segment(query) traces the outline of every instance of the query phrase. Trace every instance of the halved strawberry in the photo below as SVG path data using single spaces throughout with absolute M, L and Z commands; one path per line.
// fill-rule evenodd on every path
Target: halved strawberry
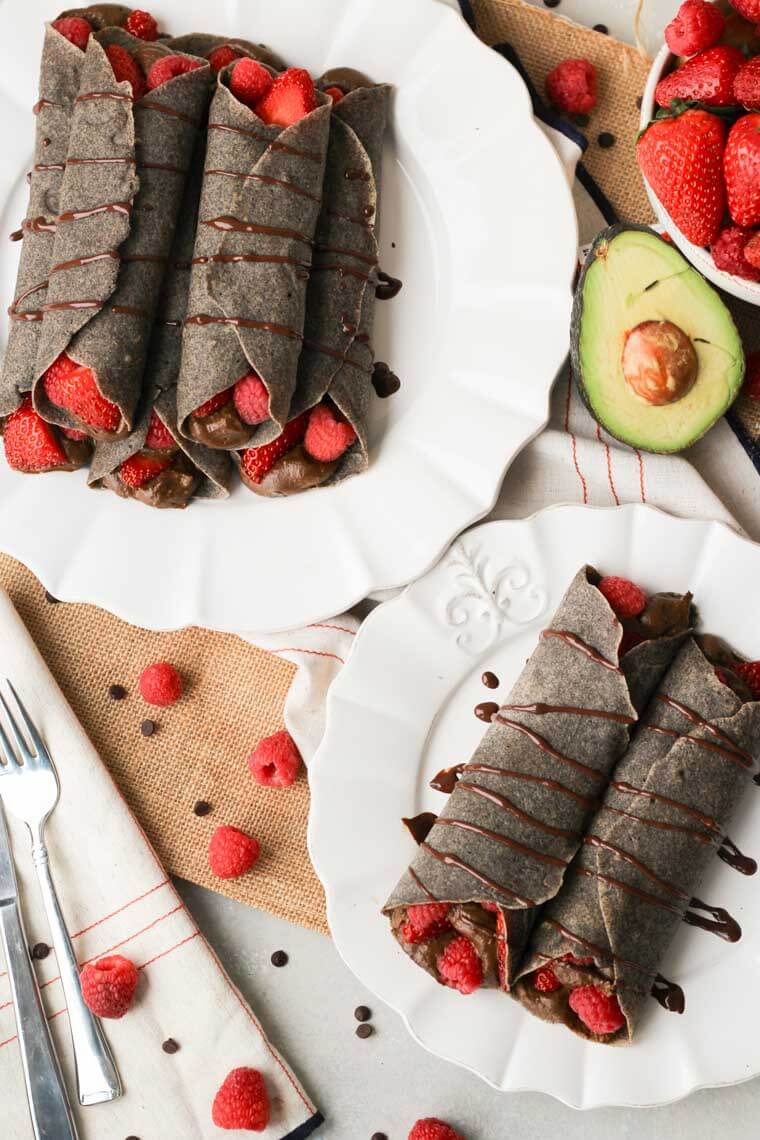
M 69 461 L 52 428 L 33 410 L 31 397 L 27 396 L 18 408 L 7 417 L 3 434 L 6 460 L 12 469 L 29 473 L 35 473 L 70 466 Z
M 317 102 L 314 84 L 308 72 L 304 69 L 290 68 L 276 77 L 269 91 L 254 108 L 257 115 L 266 123 L 287 126 L 294 124 L 316 108 Z
M 308 413 L 303 413 L 287 424 L 282 433 L 269 444 L 243 450 L 240 457 L 243 471 L 248 480 L 259 484 L 274 465 L 276 461 L 303 440 L 308 422 Z
M 145 447 L 151 449 L 173 448 L 175 445 L 175 440 L 154 409 L 151 414 L 151 417 L 145 442 Z
M 108 432 L 117 432 L 121 422 L 121 414 L 119 408 L 105 398 L 99 390 L 94 372 L 62 353 L 43 375 L 42 384 L 49 400 L 55 405 L 66 410 L 89 426 Z
M 229 388 L 210 398 L 195 410 L 192 414 L 194 418 L 203 418 L 220 409 L 232 400 L 233 394 L 233 389 Z
M 118 473 L 121 480 L 128 486 L 137 488 L 142 486 L 168 467 L 171 462 L 171 458 L 157 457 L 138 453 L 121 464 Z

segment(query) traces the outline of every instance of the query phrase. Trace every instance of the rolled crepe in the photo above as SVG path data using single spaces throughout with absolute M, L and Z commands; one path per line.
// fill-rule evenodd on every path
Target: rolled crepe
M 662 959 L 682 920 L 733 941 L 742 933 L 723 908 L 694 897 L 703 873 L 721 846 L 733 811 L 750 783 L 760 749 L 760 703 L 730 686 L 727 665 L 718 670 L 692 637 L 680 651 L 641 720 L 565 880 L 565 884 L 537 924 L 514 991 L 519 1002 L 542 1019 L 561 1023 L 587 1039 L 614 1045 L 632 1042 L 651 994 L 668 1008 L 683 1011 L 683 992 L 659 974 Z M 580 986 L 593 986 L 618 1000 L 622 1025 L 612 1033 L 593 1032 L 570 1007 L 570 992 Z M 550 968 L 558 985 L 549 992 L 538 992 L 534 970 Z M 745 873 L 754 869 L 729 843 L 722 848 L 723 857 Z
M 666 595 L 651 601 L 659 613 L 659 629 L 645 612 L 637 626 L 648 627 L 649 638 L 619 657 L 623 628 L 597 586 L 599 575 L 588 565 L 579 571 L 512 690 L 505 706 L 478 705 L 479 715 L 491 718 L 491 725 L 469 763 L 465 765 L 446 805 L 383 909 L 399 944 L 412 959 L 439 981 L 439 960 L 452 940 L 463 934 L 475 947 L 482 970 L 482 984 L 509 989 L 540 907 L 559 893 L 567 866 L 581 843 L 588 820 L 601 799 L 613 768 L 629 744 L 629 730 L 638 717 L 633 698 L 642 701 L 676 652 L 690 624 L 691 598 Z M 448 905 L 442 930 L 420 940 L 409 925 L 409 908 L 433 902 Z
M 13 238 L 23 241 L 13 300 L 9 309 L 9 335 L 0 384 L 0 416 L 6 416 L 20 405 L 23 394 L 31 391 L 43 317 L 43 306 L 47 298 L 49 272 L 52 262 L 55 237 L 55 220 L 60 210 L 59 205 L 75 102 L 85 61 L 85 53 L 59 33 L 51 24 L 46 24 L 40 67 L 37 103 L 34 108 L 36 119 L 34 157 L 31 171 L 28 205 L 25 219 Z M 109 15 L 113 23 L 122 23 L 131 10 L 114 4 Z M 64 15 L 87 15 L 87 10 L 72 10 Z
M 267 124 L 233 95 L 228 86 L 231 67 L 221 70 L 209 115 L 207 154 L 192 272 L 178 393 L 179 423 L 185 436 L 210 446 L 232 449 L 262 443 L 279 434 L 287 419 L 295 386 L 304 323 L 306 286 L 312 246 L 321 198 L 330 121 L 330 98 L 317 92 L 318 107 L 288 128 Z M 228 390 L 250 371 L 256 372 L 268 390 L 270 421 L 253 427 L 240 420 L 231 398 L 220 409 L 199 417 L 192 414 L 206 402 Z
M 178 430 L 176 406 L 176 385 L 180 367 L 182 328 L 186 314 L 190 275 L 190 261 L 193 249 L 205 150 L 205 138 L 198 142 L 183 203 L 151 341 L 146 368 L 147 388 L 136 427 L 126 439 L 99 443 L 92 460 L 89 482 L 95 486 L 103 486 L 126 498 L 134 498 L 155 508 L 183 508 L 194 498 L 218 498 L 227 497 L 232 468 L 228 455 L 185 439 Z M 159 465 L 169 463 L 139 486 L 125 481 L 120 476 L 121 464 L 139 454 Z M 154 413 L 174 442 L 163 448 L 146 448 L 146 439 Z
M 166 45 L 139 41 L 121 29 L 107 29 L 90 38 L 75 108 L 54 245 L 53 260 L 37 359 L 34 392 L 35 408 L 50 422 L 82 430 L 99 439 L 105 435 L 48 400 L 40 378 L 62 352 L 94 371 L 101 394 L 121 410 L 121 427 L 105 438 L 127 435 L 134 425 L 149 339 L 197 132 L 209 94 L 207 64 L 174 78 L 133 102 L 129 83 L 116 80 L 104 49 L 109 44 L 120 44 L 147 67 L 162 55 L 173 54 Z
M 256 59 L 265 64 L 274 70 L 281 70 L 285 68 L 285 62 L 265 44 L 256 44 L 248 40 L 237 38 L 232 38 L 206 33 L 189 33 L 184 35 L 173 38 L 171 42 L 173 50 L 186 53 L 198 57 L 207 59 L 214 49 L 224 45 L 228 45 L 236 49 L 241 55 Z

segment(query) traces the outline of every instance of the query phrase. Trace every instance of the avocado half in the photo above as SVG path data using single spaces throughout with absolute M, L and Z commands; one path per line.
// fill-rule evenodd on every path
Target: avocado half
M 580 276 L 574 302 L 571 329 L 571 362 L 581 395 L 593 416 L 610 435 L 638 449 L 660 453 L 680 452 L 703 436 L 735 401 L 741 387 L 745 368 L 744 350 L 732 316 L 717 291 L 687 261 L 675 247 L 647 227 L 619 223 L 600 234 L 591 249 Z M 653 404 L 635 392 L 624 376 L 623 355 L 630 333 L 647 322 L 668 322 L 687 335 L 696 354 L 696 377 L 687 393 L 669 403 Z

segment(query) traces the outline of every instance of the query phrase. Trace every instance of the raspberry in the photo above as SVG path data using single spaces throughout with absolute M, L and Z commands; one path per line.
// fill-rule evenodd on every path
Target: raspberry
M 409 1133 L 408 1140 L 466 1140 L 462 1135 L 446 1123 L 436 1118 L 423 1118 L 416 1122 Z
M 83 999 L 90 1010 L 98 1017 L 116 1019 L 123 1017 L 131 1006 L 138 980 L 138 970 L 131 961 L 119 955 L 113 955 L 85 965 L 80 974 L 80 984 Z
M 619 618 L 633 618 L 639 616 L 646 607 L 647 599 L 643 590 L 632 582 L 621 577 L 613 576 L 605 576 L 599 581 L 598 588 Z
M 452 929 L 448 918 L 449 906 L 444 903 L 430 903 L 428 904 L 412 905 L 407 908 L 406 916 L 407 920 L 402 929 L 402 936 L 407 944 L 411 944 L 429 940 Z
M 472 943 L 463 936 L 459 936 L 449 943 L 437 960 L 437 968 L 442 981 L 448 986 L 457 990 L 463 994 L 470 994 L 479 988 L 483 979 L 482 964 Z
M 607 994 L 595 986 L 588 985 L 578 987 L 572 990 L 568 999 L 570 1008 L 592 1033 L 602 1035 L 614 1033 L 624 1025 L 625 1021 L 616 996 Z
M 255 372 L 250 372 L 237 381 L 233 390 L 233 398 L 236 410 L 240 418 L 244 423 L 252 425 L 259 424 L 266 421 L 269 417 L 269 394 L 263 382 Z
M 344 97 L 344 93 L 338 86 L 330 86 L 324 89 L 324 93 L 329 96 L 334 104 L 336 104 Z
M 85 50 L 93 28 L 86 19 L 79 17 L 65 17 L 53 21 L 52 26 L 66 39 L 81 50 Z
M 146 702 L 157 706 L 166 707 L 176 702 L 182 694 L 182 680 L 180 675 L 172 665 L 166 662 L 158 662 L 147 667 L 140 675 L 139 684 L 141 695 Z
M 169 55 L 158 59 L 151 67 L 147 76 L 147 90 L 154 90 L 174 78 L 203 66 L 201 61 L 187 56 L 179 55 Z
M 357 438 L 354 428 L 338 416 L 334 408 L 326 403 L 320 403 L 311 412 L 304 440 L 305 450 L 314 458 L 322 462 L 332 462 L 340 458 Z
M 109 432 L 115 432 L 121 424 L 121 414 L 119 408 L 104 397 L 98 388 L 94 371 L 77 363 L 63 352 L 43 375 L 42 382 L 48 399 L 55 405 L 68 411 L 77 418 L 90 426 Z
M 294 783 L 301 763 L 301 756 L 290 734 L 284 729 L 261 740 L 251 754 L 248 761 L 250 771 L 256 782 L 265 787 L 289 787 Z
M 239 101 L 251 108 L 268 93 L 273 84 L 272 76 L 260 62 L 249 58 L 242 58 L 236 63 L 231 72 L 229 88 Z
M 717 44 L 724 30 L 725 20 L 723 15 L 716 5 L 708 0 L 685 0 L 674 18 L 665 30 L 665 39 L 672 53 L 681 56 L 692 56 Z
M 27 396 L 18 408 L 7 417 L 3 434 L 6 459 L 12 469 L 29 473 L 35 473 L 50 470 L 68 465 L 68 460 L 51 427 L 38 414 L 32 407 L 31 397 Z
M 241 52 L 230 44 L 223 44 L 211 50 L 207 57 L 212 71 L 216 74 L 234 60 L 241 58 Z
M 259 447 L 246 449 L 241 454 L 242 471 L 248 480 L 255 483 L 259 484 L 281 456 L 285 454 L 298 444 L 304 438 L 307 422 L 307 414 L 303 413 L 287 424 L 282 433 L 274 441 Z
M 556 991 L 561 988 L 561 984 L 554 972 L 549 966 L 536 970 L 533 976 L 533 986 L 536 991 L 540 993 L 551 993 Z
M 137 61 L 128 50 L 117 44 L 106 45 L 105 51 L 111 65 L 116 81 L 125 81 L 130 84 L 133 100 L 138 101 L 145 93 L 146 87 L 144 75 Z
M 258 1132 L 264 1131 L 268 1125 L 270 1112 L 268 1093 L 261 1073 L 252 1068 L 241 1067 L 233 1070 L 228 1074 L 215 1096 L 212 1108 L 212 1122 L 219 1128 L 227 1130 L 235 1130 L 239 1129 Z
M 138 453 L 122 463 L 118 470 L 119 477 L 124 484 L 131 487 L 139 488 L 154 478 L 169 466 L 171 462 L 170 457 L 155 457 Z
M 760 24 L 760 0 L 730 0 L 732 7 L 743 17 L 753 23 Z
M 233 389 L 229 388 L 213 396 L 195 410 L 192 414 L 195 418 L 204 418 L 229 403 L 233 396 Z
M 68 439 L 75 442 L 84 442 L 89 438 L 86 433 L 75 429 L 64 427 L 59 427 L 59 432 Z
M 743 393 L 747 397 L 756 401 L 760 401 L 760 352 L 756 352 L 747 357 L 746 372 L 746 376 L 744 384 Z
M 131 11 L 124 25 L 126 31 L 137 38 L 149 42 L 155 41 L 158 37 L 158 25 L 156 19 L 146 11 L 140 9 Z
M 597 100 L 597 74 L 593 63 L 583 59 L 568 59 L 563 61 L 548 74 L 545 81 L 548 98 L 557 110 L 566 113 L 588 113 L 595 107 Z
M 752 692 L 755 699 L 760 700 L 760 661 L 742 663 L 735 668 L 735 672 L 743 679 Z
M 719 269 L 743 278 L 754 281 L 760 281 L 760 269 L 755 268 L 747 259 L 744 252 L 753 235 L 753 231 L 732 225 L 727 225 L 722 228 L 717 238 L 711 246 L 711 251 L 715 265 Z
M 172 448 L 176 445 L 173 437 L 154 409 L 151 414 L 148 430 L 145 441 L 145 447 L 151 449 L 159 449 Z
M 642 643 L 644 639 L 637 632 L 630 630 L 624 630 L 619 650 L 619 657 L 621 658 L 638 645 Z
M 744 257 L 747 262 L 756 269 L 760 269 L 760 232 L 755 232 L 748 242 L 744 249 Z
M 258 860 L 260 853 L 259 842 L 237 828 L 225 825 L 217 828 L 211 838 L 208 850 L 209 865 L 213 874 L 222 879 L 238 877 L 248 871 Z

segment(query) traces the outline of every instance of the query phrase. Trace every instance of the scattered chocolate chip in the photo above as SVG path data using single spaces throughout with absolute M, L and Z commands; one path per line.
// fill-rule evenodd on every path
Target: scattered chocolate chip
M 50 953 L 50 947 L 43 942 L 39 942 L 32 947 L 31 955 L 34 960 L 44 960 Z
M 122 684 L 113 684 L 109 686 L 108 695 L 114 700 L 119 701 L 125 699 L 127 695 L 127 690 Z
M 149 737 L 153 735 L 156 730 L 156 723 L 150 719 L 146 719 L 141 722 L 140 730 L 143 736 Z
M 140 1138 L 136 1136 L 132 1135 L 131 1135 L 127 1137 L 126 1136 L 126 1140 L 140 1140 Z
M 601 132 L 598 137 L 598 145 L 604 149 L 608 149 L 614 146 L 616 142 L 616 136 L 610 132 Z
M 288 956 L 286 952 L 282 950 L 279 950 L 272 953 L 270 960 L 273 966 L 280 968 L 288 964 Z
M 483 685 L 489 689 L 494 689 L 499 687 L 500 682 L 498 676 L 490 670 L 483 673 L 481 679 Z
M 212 806 L 208 801 L 200 800 L 195 803 L 193 810 L 194 814 L 201 817 L 209 814 L 212 810 Z
M 600 23 L 593 26 L 593 30 L 601 34 L 608 35 L 609 31 L 608 27 L 604 23 Z
M 555 8 L 559 6 L 561 0 L 544 0 L 544 5 L 549 8 Z
M 173 1038 L 169 1038 L 162 1043 L 162 1050 L 166 1053 L 171 1055 L 178 1052 L 180 1048 L 179 1044 Z
M 362 1039 L 368 1039 L 374 1032 L 372 1025 L 368 1023 L 364 1023 L 359 1025 L 356 1030 L 356 1036 Z
M 361 1023 L 369 1021 L 372 1015 L 370 1008 L 363 1005 L 359 1005 L 354 1012 L 355 1019 Z
M 45 597 L 48 603 L 53 604 L 59 604 L 59 599 L 53 596 L 49 591 L 45 591 Z
M 643 104 L 643 100 L 642 96 L 638 96 L 636 99 L 636 105 L 637 109 L 641 109 Z
M 499 710 L 499 705 L 495 702 L 480 702 L 473 710 L 476 717 L 485 722 L 489 723 Z
M 372 1135 L 371 1140 L 388 1140 L 386 1133 L 377 1132 Z
M 396 244 L 395 242 L 391 242 L 391 246 L 392 248 L 396 248 Z

